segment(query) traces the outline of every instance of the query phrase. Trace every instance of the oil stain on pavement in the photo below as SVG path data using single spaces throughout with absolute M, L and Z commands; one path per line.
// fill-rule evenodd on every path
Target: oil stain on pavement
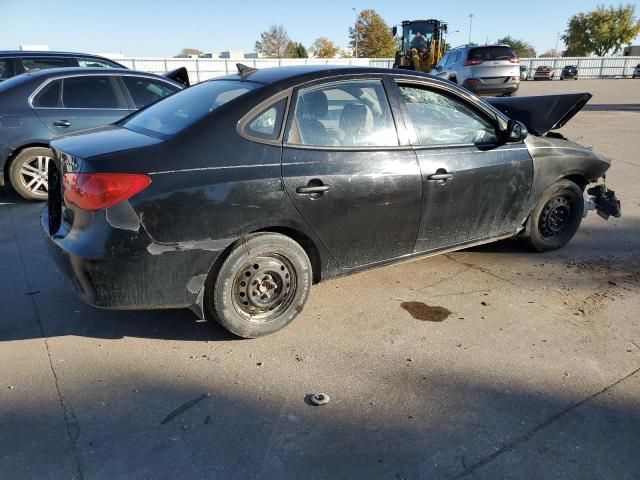
M 413 302 L 402 302 L 400 306 L 406 311 L 411 314 L 413 318 L 423 321 L 438 322 L 444 321 L 451 313 L 448 309 L 438 306 L 429 306 L 424 303 L 412 301 Z

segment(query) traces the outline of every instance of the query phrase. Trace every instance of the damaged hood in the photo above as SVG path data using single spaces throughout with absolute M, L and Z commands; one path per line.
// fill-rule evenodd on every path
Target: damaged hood
M 490 104 L 511 119 L 522 122 L 532 134 L 541 136 L 552 130 L 560 128 L 566 124 L 575 114 L 579 112 L 592 97 L 589 93 L 569 94 L 517 97 L 496 97 L 484 99 Z

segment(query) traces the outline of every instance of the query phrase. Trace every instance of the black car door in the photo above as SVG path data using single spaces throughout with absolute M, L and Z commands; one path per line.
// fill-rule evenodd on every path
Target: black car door
M 283 149 L 282 172 L 286 191 L 297 209 L 341 267 L 350 268 L 412 253 L 421 217 L 421 186 L 420 169 L 413 151 L 408 145 L 400 146 L 392 113 L 382 80 L 372 78 L 323 83 L 297 91 L 288 115 L 287 128 Z
M 514 233 L 523 220 L 523 204 L 529 195 L 532 179 L 532 159 L 524 142 L 498 145 L 495 119 L 466 99 L 451 91 L 414 83 L 398 83 L 400 102 L 408 123 L 413 125 L 413 140 L 423 179 L 423 201 L 422 218 L 415 251 L 437 250 Z
M 114 75 L 84 75 L 66 76 L 47 80 L 37 91 L 32 100 L 32 106 L 39 117 L 55 135 L 60 135 L 74 131 L 106 125 L 115 122 L 130 113 Z

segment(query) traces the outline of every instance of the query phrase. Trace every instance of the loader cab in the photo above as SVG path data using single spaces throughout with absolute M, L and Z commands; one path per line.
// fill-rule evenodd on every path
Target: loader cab
M 399 40 L 400 47 L 396 55 L 394 68 L 403 68 L 421 71 L 430 71 L 433 66 L 441 59 L 442 53 L 442 40 L 447 31 L 447 24 L 435 19 L 427 20 L 406 20 L 402 22 L 401 27 L 402 31 Z M 392 32 L 395 38 L 398 36 L 398 27 L 393 27 Z

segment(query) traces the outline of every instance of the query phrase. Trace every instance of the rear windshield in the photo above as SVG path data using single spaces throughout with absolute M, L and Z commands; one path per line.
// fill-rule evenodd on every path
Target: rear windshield
M 480 60 L 484 61 L 499 60 L 508 60 L 509 58 L 518 57 L 511 48 L 504 46 L 489 46 L 487 47 L 479 47 L 471 49 L 468 54 L 468 60 Z
M 177 133 L 205 116 L 222 105 L 260 86 L 254 83 L 224 80 L 204 82 L 184 90 L 164 99 L 137 113 L 125 119 L 119 124 L 123 127 L 143 134 L 166 138 Z

